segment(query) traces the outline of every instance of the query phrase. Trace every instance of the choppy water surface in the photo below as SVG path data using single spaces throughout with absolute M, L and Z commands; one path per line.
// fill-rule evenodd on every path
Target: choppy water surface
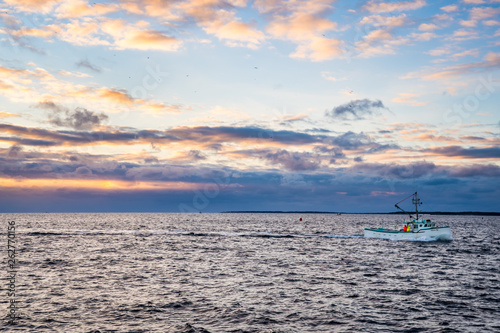
M 390 215 L 266 214 L 0 214 L 2 220 L 1 235 L 6 248 L 7 220 L 16 220 L 18 245 L 16 254 L 20 264 L 16 282 L 19 320 L 16 326 L 6 326 L 7 320 L 1 321 L 2 329 L 17 331 L 50 332 L 362 332 L 500 332 L 500 218 L 475 216 L 430 216 L 440 225 L 451 225 L 454 242 L 413 242 L 366 239 L 362 237 L 364 227 L 392 227 L 399 217 Z M 2 317 L 7 314 L 7 299 L 2 291 Z

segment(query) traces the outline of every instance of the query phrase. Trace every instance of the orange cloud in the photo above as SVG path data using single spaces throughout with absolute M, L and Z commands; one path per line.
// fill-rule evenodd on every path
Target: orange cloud
M 3 0 L 7 4 L 13 6 L 20 10 L 30 12 L 36 12 L 40 11 L 45 12 L 49 11 L 53 6 L 64 0 Z
M 181 41 L 174 37 L 167 36 L 162 33 L 158 31 L 152 30 L 139 30 L 130 33 L 130 35 L 127 34 L 125 37 L 116 41 L 116 46 L 121 49 L 128 49 L 151 50 L 173 51 L 177 51 L 182 45 L 182 41 Z
M 399 37 L 394 37 L 389 30 L 382 29 L 378 29 L 372 31 L 365 36 L 364 36 L 363 40 L 356 42 L 356 49 L 359 53 L 359 57 L 365 58 L 382 54 L 395 54 L 395 47 L 409 42 L 409 40 L 405 38 Z
M 172 5 L 170 12 L 177 13 L 178 18 L 175 20 L 181 20 L 194 19 L 201 28 L 207 33 L 215 36 L 219 39 L 225 41 L 227 46 L 242 46 L 254 49 L 258 48 L 265 39 L 265 34 L 257 29 L 255 25 L 243 22 L 236 15 L 234 10 L 228 10 L 227 3 L 219 0 L 190 0 L 192 1 L 180 2 Z M 230 5 L 242 7 L 246 6 L 246 1 L 232 1 Z
M 117 4 L 113 4 L 93 3 L 91 7 L 87 1 L 79 0 L 70 0 L 68 1 L 64 1 L 56 10 L 56 16 L 59 18 L 78 18 L 84 16 L 99 16 L 107 14 L 116 11 L 120 9 Z
M 159 114 L 164 113 L 180 112 L 183 109 L 188 110 L 190 107 L 156 101 L 148 99 L 134 99 L 127 91 L 113 88 L 105 87 L 96 88 L 74 83 L 60 78 L 76 78 L 88 77 L 88 75 L 78 72 L 58 71 L 58 77 L 56 77 L 46 70 L 42 68 L 28 69 L 16 69 L 0 66 L 0 94 L 14 101 L 21 100 L 24 102 L 36 103 L 47 100 L 63 104 L 80 104 L 86 108 L 106 110 L 106 112 L 120 112 L 128 109 L 133 106 L 138 110 Z
M 432 134 L 427 134 L 423 133 L 413 137 L 409 140 L 414 141 L 427 141 L 436 142 L 457 143 L 461 143 L 457 139 L 452 137 L 440 135 L 437 136 Z
M 58 8 L 60 16 L 64 18 L 80 17 L 87 15 L 92 15 L 97 17 L 85 17 L 81 19 L 73 19 L 68 22 L 60 22 L 35 28 L 20 26 L 18 28 L 0 29 L 0 33 L 7 33 L 15 37 L 29 36 L 49 39 L 56 38 L 77 45 L 102 45 L 120 49 L 158 50 L 167 51 L 177 51 L 182 45 L 182 41 L 174 37 L 166 35 L 160 31 L 152 29 L 147 29 L 151 23 L 145 21 L 129 22 L 122 19 L 112 19 L 104 16 L 100 16 L 115 10 L 118 10 L 117 5 L 96 5 L 92 8 L 79 0 L 74 2 L 66 2 Z M 20 25 L 22 23 L 15 21 L 16 25 Z M 15 19 L 8 17 L 8 19 Z M 62 7 L 70 6 L 66 8 Z
M 20 117 L 19 115 L 3 111 L 0 111 L 0 118 L 15 117 Z M 0 83 L 0 90 L 1 88 L 1 81 Z
M 54 36 L 58 32 L 59 28 L 53 25 L 49 25 L 51 26 L 46 26 L 42 29 L 21 27 L 17 30 L 13 30 L 11 29 L 7 30 L 3 30 L 3 32 L 0 28 L 0 32 L 7 33 L 13 36 L 18 37 L 26 36 L 44 38 L 50 38 Z
M 104 98 L 116 103 L 128 105 L 132 105 L 134 102 L 132 97 L 127 93 L 126 92 L 113 89 L 105 88 L 101 88 L 97 90 L 97 93 L 99 97 Z
M 204 184 L 170 181 L 131 181 L 108 179 L 59 179 L 55 178 L 49 179 L 22 179 L 0 178 L 0 188 L 7 189 L 11 188 L 31 190 L 42 189 L 47 191 L 64 189 L 77 190 L 119 191 L 142 190 L 189 190 L 202 188 Z
M 413 106 L 423 106 L 428 104 L 430 103 L 424 102 L 419 102 L 415 100 L 415 97 L 418 97 L 419 95 L 411 93 L 399 93 L 399 97 L 393 98 L 392 101 L 398 103 L 402 103 L 409 104 Z
M 76 45 L 111 45 L 110 41 L 103 38 L 103 36 L 99 36 L 100 28 L 100 23 L 96 20 L 89 20 L 84 22 L 82 21 L 73 20 L 69 23 L 64 23 L 60 24 L 53 29 L 57 31 L 57 37 L 62 40 Z
M 500 64 L 500 53 L 489 52 L 483 59 L 483 61 L 479 62 L 467 63 L 459 65 L 446 67 L 442 69 L 437 69 L 433 71 L 423 72 L 416 72 L 407 74 L 404 78 L 420 78 L 424 80 L 437 80 L 459 76 L 463 74 L 467 74 L 475 72 L 492 68 L 497 68 Z M 474 55 L 472 54 L 467 54 L 465 55 Z
M 244 22 L 234 21 L 227 22 L 215 21 L 204 24 L 204 29 L 207 33 L 212 34 L 222 40 L 228 40 L 228 46 L 241 46 L 243 45 L 254 49 L 258 48 L 265 38 L 264 32 L 259 31 L 253 26 Z M 244 43 L 242 44 L 236 42 L 238 42 Z
M 293 41 L 298 44 L 297 49 L 289 56 L 296 58 L 310 59 L 314 61 L 320 61 L 332 59 L 343 55 L 342 42 L 338 39 L 325 37 L 325 32 L 337 29 L 337 24 L 327 19 L 321 18 L 313 14 L 297 12 L 292 14 L 290 17 L 284 16 L 276 16 L 274 20 L 267 26 L 267 31 L 276 38 Z
M 290 55 L 293 58 L 309 59 L 313 61 L 320 61 L 329 60 L 334 58 L 339 57 L 343 54 L 343 50 L 341 48 L 342 42 L 337 39 L 331 39 L 316 37 L 309 41 L 299 44 L 295 52 Z
M 167 114 L 176 113 L 181 113 L 185 107 L 183 105 L 179 104 L 169 104 L 169 105 L 162 103 L 145 103 L 139 108 L 146 111 L 155 116 L 159 116 Z

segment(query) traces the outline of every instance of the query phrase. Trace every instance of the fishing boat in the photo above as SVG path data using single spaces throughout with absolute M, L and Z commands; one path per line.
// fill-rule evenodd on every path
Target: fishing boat
M 407 214 L 409 214 L 409 221 L 404 221 L 400 226 L 396 226 L 394 229 L 378 228 L 364 228 L 364 238 L 377 238 L 393 240 L 429 241 L 438 240 L 452 240 L 451 229 L 449 226 L 438 227 L 436 224 L 429 219 L 424 219 L 419 212 L 419 207 L 422 203 L 415 191 L 415 193 L 395 204 L 395 207 Z M 409 213 L 399 207 L 399 204 L 410 198 L 412 198 L 412 204 L 415 205 L 415 213 Z

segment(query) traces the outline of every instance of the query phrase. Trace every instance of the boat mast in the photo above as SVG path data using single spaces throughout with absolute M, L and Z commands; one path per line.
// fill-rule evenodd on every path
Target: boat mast
M 418 197 L 417 194 L 417 192 L 416 192 L 402 200 L 395 204 L 395 207 L 402 211 L 410 216 L 410 220 L 412 218 L 412 214 L 406 211 L 400 207 L 399 206 L 400 203 L 412 197 L 412 202 L 415 206 L 416 216 L 417 221 L 419 217 L 419 215 L 418 206 L 422 204 L 422 203 Z
M 417 221 L 419 219 L 419 215 L 418 206 L 422 204 L 421 200 L 418 198 L 417 193 L 416 191 L 413 195 L 412 202 L 415 206 L 416 213 L 416 217 Z

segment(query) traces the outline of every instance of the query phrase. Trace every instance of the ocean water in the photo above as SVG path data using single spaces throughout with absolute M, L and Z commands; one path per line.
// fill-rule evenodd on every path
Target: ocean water
M 20 262 L 15 282 L 18 319 L 14 325 L 7 324 L 8 299 L 4 286 L 8 285 L 7 262 L 3 259 L 0 331 L 57 332 L 394 332 L 500 332 L 500 217 L 462 216 L 429 216 L 440 225 L 451 225 L 454 240 L 450 242 L 416 242 L 367 239 L 362 237 L 364 227 L 393 227 L 401 216 L 390 215 L 274 214 L 83 214 L 1 214 L 1 243 L 7 248 L 7 220 L 16 222 L 16 259 Z

